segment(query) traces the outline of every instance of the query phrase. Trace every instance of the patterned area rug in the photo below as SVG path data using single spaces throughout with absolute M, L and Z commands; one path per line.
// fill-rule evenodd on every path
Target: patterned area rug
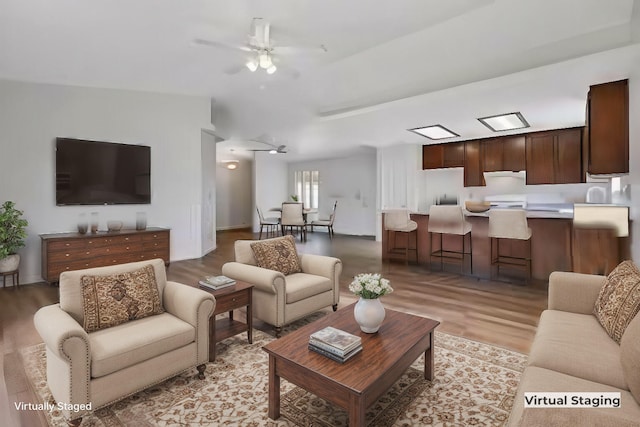
M 217 346 L 218 356 L 215 362 L 207 364 L 205 381 L 195 379 L 195 369 L 187 371 L 165 382 L 129 397 L 83 418 L 82 426 L 212 426 L 227 425 L 258 426 L 348 426 L 347 415 L 345 411 L 283 380 L 281 398 L 281 418 L 275 422 L 267 417 L 268 398 L 267 385 L 268 355 L 260 348 L 275 338 L 255 329 L 253 344 L 248 344 L 244 334 L 225 340 Z M 433 382 L 424 380 L 422 355 L 392 388 L 367 410 L 367 425 L 374 426 L 435 425 L 460 426 L 501 426 L 506 422 L 526 359 L 526 355 L 449 335 L 436 332 L 435 343 L 435 373 Z M 21 350 L 26 372 L 36 393 L 43 402 L 54 402 L 46 384 L 45 354 L 44 343 Z M 46 414 L 49 425 L 66 426 L 60 413 L 55 410 Z

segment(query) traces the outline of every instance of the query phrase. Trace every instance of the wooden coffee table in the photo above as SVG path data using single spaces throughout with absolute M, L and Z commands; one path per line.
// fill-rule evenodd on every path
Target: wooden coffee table
M 247 333 L 248 343 L 252 344 L 252 291 L 254 285 L 239 281 L 234 285 L 214 291 L 206 287 L 200 286 L 201 289 L 211 293 L 216 298 L 216 304 L 213 315 L 211 316 L 209 326 L 209 361 L 215 361 L 216 355 L 216 343 L 230 337 L 246 331 Z M 245 322 L 240 322 L 234 319 L 234 315 L 233 310 L 242 308 L 246 306 L 246 317 Z M 228 317 L 216 320 L 216 316 L 228 311 Z
M 365 410 L 393 385 L 414 361 L 423 353 L 425 357 L 424 374 L 429 381 L 433 378 L 433 367 L 434 329 L 439 325 L 439 321 L 386 309 L 386 317 L 379 331 L 374 334 L 362 333 L 353 316 L 354 303 L 322 318 L 264 346 L 263 350 L 269 354 L 269 417 L 276 420 L 280 415 L 280 377 L 326 400 L 346 409 L 349 417 L 349 426 L 365 426 Z M 362 337 L 363 350 L 345 363 L 341 364 L 308 349 L 309 335 L 327 326 L 331 326 Z

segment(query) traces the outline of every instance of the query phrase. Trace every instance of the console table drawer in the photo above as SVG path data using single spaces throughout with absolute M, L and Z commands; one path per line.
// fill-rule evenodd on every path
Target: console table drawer
M 58 241 L 53 241 L 49 243 L 50 250 L 55 251 L 69 251 L 79 249 L 83 249 L 87 247 L 87 240 L 60 240 Z

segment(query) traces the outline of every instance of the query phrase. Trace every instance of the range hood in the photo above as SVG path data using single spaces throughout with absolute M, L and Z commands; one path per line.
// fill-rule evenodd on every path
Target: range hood
M 486 172 L 482 172 L 486 182 L 487 179 L 500 178 L 511 178 L 523 180 L 526 178 L 524 169 L 523 171 L 504 171 Z

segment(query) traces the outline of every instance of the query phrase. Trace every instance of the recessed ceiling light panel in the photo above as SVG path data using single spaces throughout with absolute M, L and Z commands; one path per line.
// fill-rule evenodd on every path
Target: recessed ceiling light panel
M 523 116 L 520 112 L 513 112 L 515 113 L 502 114 L 488 117 L 478 118 L 480 122 L 490 129 L 495 132 L 517 129 L 526 128 L 530 126 Z
M 438 124 L 429 126 L 410 129 L 408 130 L 433 140 L 437 140 L 456 137 L 461 136 Z

